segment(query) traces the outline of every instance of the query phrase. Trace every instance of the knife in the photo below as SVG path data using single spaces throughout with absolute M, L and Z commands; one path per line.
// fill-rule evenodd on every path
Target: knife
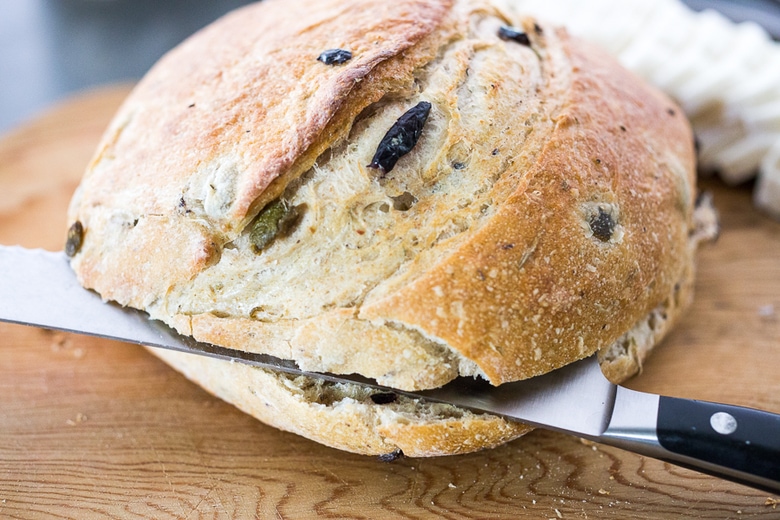
M 480 412 L 490 413 L 538 427 L 566 433 L 662 460 L 773 493 L 780 493 L 780 415 L 743 407 L 663 396 L 635 391 L 610 383 L 602 374 L 595 355 L 542 376 L 494 387 L 481 379 L 460 378 L 438 389 L 410 392 L 382 387 L 374 381 L 355 375 L 339 375 L 304 372 L 292 361 L 261 354 L 249 353 L 200 342 L 179 334 L 142 312 L 103 301 L 99 295 L 81 287 L 64 253 L 25 249 L 17 246 L 0 246 L 0 321 L 89 335 L 245 363 L 263 368 L 339 382 L 357 383 L 419 399 L 450 404 Z

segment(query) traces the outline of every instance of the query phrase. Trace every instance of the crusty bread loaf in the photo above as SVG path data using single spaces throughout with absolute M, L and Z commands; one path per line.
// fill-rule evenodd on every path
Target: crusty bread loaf
M 494 384 L 533 377 L 600 351 L 604 371 L 615 381 L 632 375 L 689 299 L 696 242 L 693 139 L 688 124 L 674 103 L 619 67 L 609 57 L 545 23 L 504 13 L 488 0 L 325 0 L 267 1 L 240 9 L 212 24 L 166 55 L 137 86 L 113 120 L 73 199 L 68 218 L 80 226 L 72 264 L 83 285 L 118 303 L 138 308 L 201 341 L 293 359 L 305 370 L 361 374 L 393 388 L 411 390 L 437 387 L 460 375 L 484 377 Z M 160 352 L 161 357 L 216 394 L 265 421 L 334 446 L 363 453 L 388 453 L 400 448 L 409 455 L 456 453 L 497 445 L 528 430 L 498 418 L 405 400 L 376 405 L 364 389 L 310 382 L 239 365 Z

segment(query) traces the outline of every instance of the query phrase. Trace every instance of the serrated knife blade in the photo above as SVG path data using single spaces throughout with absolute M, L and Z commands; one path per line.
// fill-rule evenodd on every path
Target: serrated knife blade
M 772 492 L 780 492 L 780 415 L 735 406 L 667 397 L 633 391 L 610 383 L 601 373 L 597 360 L 593 356 L 539 377 L 494 387 L 481 380 L 460 378 L 441 388 L 417 392 L 407 392 L 382 387 L 374 381 L 355 375 L 339 375 L 304 372 L 294 362 L 261 354 L 249 353 L 200 342 L 179 334 L 142 312 L 103 301 L 98 294 L 84 289 L 79 283 L 64 253 L 27 249 L 17 246 L 0 246 L 0 321 L 89 335 L 245 363 L 263 368 L 324 379 L 338 383 L 361 384 L 419 399 L 451 404 L 612 445 Z

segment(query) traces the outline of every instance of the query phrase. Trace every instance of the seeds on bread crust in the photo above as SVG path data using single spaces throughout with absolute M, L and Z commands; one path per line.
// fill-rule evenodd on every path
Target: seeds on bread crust
M 431 103 L 422 101 L 402 115 L 388 131 L 379 144 L 372 160 L 368 167 L 378 169 L 383 177 L 392 170 L 399 159 L 413 149 L 420 137 L 431 108 Z
M 370 395 L 371 401 L 375 404 L 389 404 L 397 401 L 398 397 L 397 393 L 387 392 L 382 392 L 376 393 Z
M 589 225 L 595 237 L 604 243 L 611 239 L 616 224 L 611 215 L 599 206 L 598 213 L 592 216 L 589 221 Z
M 68 257 L 72 257 L 76 255 L 81 248 L 83 241 L 83 237 L 84 229 L 82 223 L 77 220 L 70 227 L 67 234 L 67 238 L 65 248 L 65 252 Z
M 521 45 L 530 46 L 531 44 L 530 40 L 527 34 L 524 32 L 515 28 L 507 26 L 503 26 L 499 28 L 498 35 L 503 40 L 510 41 L 514 41 L 521 44 Z
M 286 201 L 282 199 L 277 199 L 269 204 L 260 212 L 251 225 L 250 240 L 253 249 L 255 253 L 259 253 L 269 245 L 277 236 L 289 234 L 295 226 L 301 216 L 302 212 L 305 208 L 301 206 L 292 206 Z
M 404 455 L 402 450 L 398 449 L 394 451 L 389 453 L 379 455 L 378 457 L 380 461 L 385 462 L 391 462 L 398 459 L 403 457 Z
M 336 48 L 337 49 L 330 49 L 323 52 L 318 56 L 317 60 L 327 65 L 337 65 L 345 63 L 352 58 L 352 54 L 350 51 Z

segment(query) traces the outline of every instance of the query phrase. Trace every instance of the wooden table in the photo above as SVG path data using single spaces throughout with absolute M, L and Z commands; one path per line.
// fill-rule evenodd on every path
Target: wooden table
M 319 516 L 341 518 L 534 518 L 539 519 L 780 518 L 775 496 L 605 446 L 587 444 L 573 437 L 538 430 L 501 448 L 471 455 L 419 460 L 403 458 L 390 463 L 337 451 L 261 424 L 196 387 L 140 347 L 0 323 L 0 518 L 295 518 Z M 682 323 L 652 357 L 643 374 L 629 383 L 635 389 L 734 403 L 780 412 L 780 225 L 753 212 L 748 189 L 727 189 L 716 182 L 706 182 L 722 215 L 723 232 L 719 240 L 701 250 L 697 301 Z M 64 103 L 0 140 L 0 243 L 60 250 L 64 242 L 66 205 L 102 131 L 128 89 L 122 86 L 87 93 Z

